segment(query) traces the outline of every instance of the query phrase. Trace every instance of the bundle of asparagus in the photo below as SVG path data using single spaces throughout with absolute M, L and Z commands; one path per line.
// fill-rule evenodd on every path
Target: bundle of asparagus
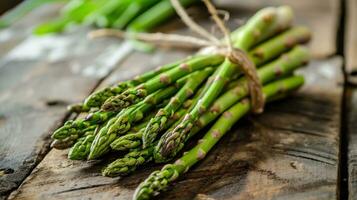
M 154 172 L 137 188 L 134 199 L 147 199 L 158 194 L 167 187 L 169 183 L 175 180 L 206 155 L 225 133 L 242 117 L 255 107 L 251 102 L 249 80 L 241 71 L 238 64 L 221 54 L 209 53 L 195 55 L 138 76 L 131 80 L 125 81 L 98 91 L 92 94 L 81 104 L 71 108 L 78 112 L 89 112 L 85 118 L 67 122 L 51 135 L 55 140 L 53 144 L 54 148 L 62 148 L 71 147 L 68 157 L 75 160 L 100 159 L 106 154 L 116 151 L 126 151 L 127 153 L 105 167 L 101 173 L 105 176 L 115 176 L 126 175 L 134 171 L 140 166 L 152 161 L 159 163 L 168 162 L 176 157 L 181 151 L 189 139 L 200 132 L 204 128 L 213 124 L 196 146 L 187 152 L 173 164 L 166 165 L 162 170 Z M 300 45 L 310 41 L 310 32 L 307 28 L 299 26 L 292 26 L 293 14 L 291 9 L 286 6 L 262 9 L 245 24 L 230 35 L 235 47 L 245 51 L 248 57 L 257 67 L 257 76 L 262 86 L 262 93 L 267 102 L 282 98 L 302 85 L 304 81 L 303 77 L 294 74 L 295 70 L 305 65 L 309 59 L 308 49 Z
M 59 17 L 52 21 L 39 25 L 34 31 L 34 33 L 39 35 L 62 32 L 68 27 L 76 24 L 93 25 L 100 27 L 110 27 L 120 29 L 127 29 L 131 31 L 148 31 L 165 21 L 171 17 L 174 16 L 175 12 L 169 0 L 89 0 L 70 0 L 61 11 Z M 198 2 L 198 0 L 180 0 L 181 4 L 186 7 Z

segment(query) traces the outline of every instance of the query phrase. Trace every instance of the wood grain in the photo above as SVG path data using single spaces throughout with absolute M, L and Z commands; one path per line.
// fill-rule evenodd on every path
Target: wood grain
M 347 153 L 348 185 L 348 190 L 349 200 L 357 199 L 357 122 L 357 88 L 353 86 L 349 86 L 345 89 L 347 90 L 346 97 L 346 113 L 343 114 L 346 116 L 347 137 L 348 143 Z M 345 34 L 345 57 L 346 63 L 345 63 L 347 75 L 348 82 L 354 84 L 352 85 L 357 85 L 357 38 L 357 1 L 351 0 L 347 0 L 346 5 L 347 13 L 345 27 L 346 25 Z
M 160 199 L 297 199 L 337 199 L 337 183 L 339 146 L 340 114 L 342 88 L 341 87 L 342 78 L 340 73 L 341 59 L 336 58 L 325 61 L 316 61 L 303 71 L 307 79 L 307 85 L 296 94 L 286 100 L 274 103 L 268 107 L 265 113 L 260 116 L 253 116 L 241 121 L 237 125 L 217 146 L 208 156 L 205 160 L 196 166 L 172 186 L 169 191 L 161 195 Z M 52 150 L 36 168 L 19 189 L 11 195 L 10 199 L 114 199 L 130 199 L 136 186 L 152 171 L 162 166 L 156 165 L 149 165 L 131 176 L 113 179 L 100 176 L 100 169 L 104 163 L 91 163 L 71 161 L 66 158 L 66 151 Z M 136 58 L 134 53 L 127 61 Z M 123 66 L 128 66 L 126 61 Z
M 54 4 L 45 5 L 34 10 L 20 20 L 16 22 L 8 28 L 4 29 L 0 29 L 0 58 L 7 54 L 10 50 L 20 43 L 30 35 L 31 35 L 33 28 L 37 26 L 40 22 L 44 22 L 45 19 L 49 20 L 58 15 L 59 8 L 63 5 L 61 4 L 58 3 Z
M 348 0 L 346 1 L 347 5 L 347 13 L 346 22 L 345 27 L 346 25 L 345 40 L 345 46 L 346 66 L 346 70 L 348 74 L 348 79 L 350 83 L 357 84 L 357 30 L 357 1 L 353 0 Z
M 37 37 L 29 36 L 35 21 L 47 20 L 56 13 L 59 7 L 44 7 L 24 19 L 10 28 L 10 32 L 0 31 L 0 99 L 0 134 L 0 198 L 19 185 L 48 151 L 49 133 L 60 124 L 67 114 L 64 108 L 70 103 L 81 101 L 117 65 L 109 60 L 116 56 L 120 61 L 121 43 L 115 40 L 103 39 L 88 41 L 84 38 L 88 29 L 84 28 L 58 36 Z M 100 177 L 99 171 L 101 164 L 71 162 L 66 159 L 66 152 L 51 150 L 45 158 L 17 192 L 12 194 L 14 199 L 82 198 L 105 199 L 118 196 L 129 199 L 134 189 L 156 166 L 141 171 L 134 176 L 118 179 L 111 179 Z M 336 1 L 330 0 L 324 9 L 312 14 L 312 9 L 320 9 L 314 1 L 303 0 L 301 4 L 289 1 L 298 13 L 299 22 L 308 24 L 319 36 L 311 46 L 314 57 L 327 57 L 335 52 L 335 35 Z M 163 198 L 175 198 L 184 191 L 190 198 L 199 193 L 204 194 L 197 197 L 212 196 L 210 192 L 228 189 L 224 182 L 232 180 L 227 167 L 222 173 L 220 167 L 208 159 L 192 171 L 193 177 L 189 174 L 178 182 L 172 193 L 164 194 Z M 309 149 L 297 156 L 309 168 L 308 172 L 317 176 L 316 181 L 328 180 L 326 184 L 322 183 L 318 191 L 314 190 L 310 194 L 325 194 L 331 197 L 335 195 L 337 179 L 335 175 L 338 150 L 335 143 L 329 141 L 334 139 L 338 144 L 338 138 L 329 139 L 327 148 L 333 149 L 326 154 L 325 149 Z M 315 98 L 316 104 L 309 104 L 310 95 L 325 94 L 329 105 L 326 109 L 338 109 L 340 88 L 333 84 L 341 77 L 330 77 L 341 64 L 333 60 L 314 63 L 320 68 L 312 78 L 320 77 L 333 82 L 323 86 L 319 84 L 299 94 L 296 103 L 310 113 L 320 112 L 319 98 Z M 136 53 L 129 57 L 110 77 L 105 80 L 101 86 L 128 78 L 163 63 L 182 58 L 186 53 L 162 50 L 150 55 Z M 264 176 L 253 170 L 257 166 L 247 167 L 238 163 L 233 173 L 238 175 L 232 179 L 241 187 L 233 186 L 246 194 L 255 189 L 244 190 L 246 174 L 253 173 L 249 180 L 257 189 L 257 199 L 263 197 L 259 187 L 259 181 L 264 179 L 269 186 L 271 182 L 267 172 Z M 251 135 L 257 131 L 256 123 L 247 122 L 247 127 L 236 129 L 249 135 L 238 137 L 244 149 L 222 149 L 219 154 L 213 152 L 213 157 L 232 151 L 246 154 L 251 150 L 244 150 L 245 145 L 255 145 L 256 140 L 251 140 Z M 253 1 L 250 6 L 238 5 L 232 13 L 232 20 L 229 25 L 233 28 L 241 24 L 241 20 L 254 13 L 258 8 Z M 283 156 L 297 168 L 301 165 L 291 160 L 285 149 L 273 148 L 274 155 L 259 167 L 285 174 L 285 168 L 268 168 Z M 208 176 L 197 176 L 205 173 L 215 178 L 228 172 L 227 179 L 221 179 L 209 192 L 197 187 L 201 184 L 213 182 Z M 336 124 L 332 123 L 332 118 L 324 119 L 333 128 L 326 130 L 320 125 L 313 133 L 322 134 L 325 130 L 328 135 L 335 135 Z M 321 160 L 331 165 L 318 164 L 326 174 L 319 174 L 320 171 L 312 167 Z M 313 88 L 332 86 L 332 89 L 313 94 Z M 299 187 L 307 189 L 314 182 L 308 182 L 298 175 L 302 181 Z M 294 187 L 289 185 L 270 186 L 269 191 Z M 163 30 L 172 30 L 177 28 L 177 22 L 166 24 Z M 236 162 L 248 163 L 247 159 L 260 159 L 252 155 Z M 336 110 L 337 114 L 332 116 L 335 123 L 339 122 L 337 117 L 340 110 Z M 297 186 L 295 195 L 305 197 Z M 268 1 L 269 5 L 277 5 L 280 1 Z M 204 27 L 212 27 L 205 17 Z M 304 136 L 304 129 L 298 129 L 298 133 Z M 298 136 L 297 144 L 305 145 Z M 207 163 L 213 169 L 201 167 Z M 180 33 L 187 33 L 187 29 L 180 29 Z M 295 121 L 293 113 L 287 116 Z M 281 198 L 289 193 L 280 192 Z M 296 134 L 284 125 L 289 133 Z M 277 124 L 273 131 L 280 130 Z M 311 148 L 315 143 L 306 143 Z M 319 158 L 319 153 L 328 159 Z M 227 144 L 231 144 L 230 140 L 224 139 Z M 304 156 L 310 156 L 305 163 Z M 305 10 L 310 10 L 309 14 L 304 14 Z M 300 122 L 306 125 L 309 121 Z M 292 172 L 286 176 L 293 176 Z M 325 65 L 329 66 L 325 71 Z M 228 156 L 222 156 L 223 160 Z
M 348 165 L 348 183 L 349 199 L 352 200 L 357 198 L 357 123 L 356 125 L 357 119 L 357 88 L 351 86 L 348 90 L 347 96 L 348 100 L 346 104 L 347 104 L 347 107 L 345 115 L 347 116 L 347 120 L 346 125 L 347 123 L 348 139 L 348 161 L 347 159 Z
M 6 195 L 20 184 L 38 162 L 48 151 L 49 133 L 59 126 L 67 115 L 66 105 L 81 101 L 96 87 L 99 81 L 108 75 L 118 60 L 122 59 L 129 48 L 122 45 L 120 41 L 112 39 L 102 39 L 90 41 L 85 38 L 89 29 L 83 28 L 76 31 L 60 35 L 37 37 L 29 35 L 19 41 L 0 59 L 0 101 L 1 105 L 0 111 L 0 196 Z M 42 21 L 48 19 L 42 18 Z M 39 20 L 41 18 L 33 18 Z

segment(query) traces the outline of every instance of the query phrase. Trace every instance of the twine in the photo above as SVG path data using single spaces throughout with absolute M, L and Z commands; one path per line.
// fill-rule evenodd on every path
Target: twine
M 146 33 L 128 32 L 112 29 L 100 29 L 89 33 L 89 38 L 94 38 L 106 36 L 112 36 L 122 38 L 141 40 L 142 41 L 152 43 L 161 43 L 165 42 L 174 45 L 182 46 L 182 44 L 188 45 L 192 47 L 204 48 L 203 51 L 208 49 L 212 52 L 224 55 L 231 62 L 240 67 L 246 77 L 249 91 L 251 98 L 252 109 L 254 113 L 259 113 L 263 112 L 265 101 L 264 95 L 262 90 L 262 86 L 258 77 L 255 64 L 251 61 L 246 52 L 238 48 L 234 48 L 230 36 L 230 31 L 225 24 L 223 20 L 219 17 L 219 13 L 223 13 L 227 21 L 230 15 L 226 12 L 217 10 L 215 6 L 208 0 L 202 0 L 215 23 L 224 36 L 224 42 L 222 42 L 216 37 L 210 33 L 192 19 L 185 10 L 180 3 L 179 0 L 170 0 L 175 10 L 187 27 L 188 27 L 202 38 L 191 36 L 187 36 L 175 34 L 155 33 Z

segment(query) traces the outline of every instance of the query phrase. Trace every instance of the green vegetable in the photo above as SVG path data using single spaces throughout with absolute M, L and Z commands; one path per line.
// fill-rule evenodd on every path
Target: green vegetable
M 148 124 L 143 134 L 143 144 L 144 148 L 152 144 L 155 139 L 160 132 L 166 127 L 166 123 L 189 97 L 194 94 L 203 81 L 204 82 L 209 75 L 213 72 L 213 68 L 206 68 L 205 70 L 192 73 L 191 77 L 185 84 L 178 92 L 175 96 L 172 97 L 168 105 L 164 108 L 159 110 L 155 117 L 152 118 Z
M 120 151 L 135 149 L 141 146 L 142 144 L 142 139 L 146 126 L 145 126 L 140 129 L 141 130 L 135 131 L 131 131 L 127 134 L 118 138 L 111 143 L 110 145 L 113 150 Z M 172 125 L 186 113 L 186 109 L 185 108 L 181 108 L 180 110 L 176 112 L 171 116 L 170 117 L 163 126 L 162 129 L 164 130 L 168 128 Z
M 176 67 L 158 75 L 144 83 L 134 88 L 127 90 L 121 94 L 110 98 L 106 100 L 102 106 L 102 109 L 106 111 L 117 111 L 127 107 L 140 101 L 146 96 L 177 81 L 179 79 L 195 71 L 203 69 L 209 66 L 214 66 L 221 63 L 224 58 L 220 55 L 211 55 L 207 56 L 196 56 L 192 58 L 187 60 Z
M 251 109 L 250 101 L 248 99 L 244 99 L 230 108 L 230 109 L 224 112 L 224 113 L 204 136 L 196 146 L 184 154 L 181 158 L 177 159 L 175 163 L 165 165 L 161 170 L 153 172 L 146 180 L 139 185 L 135 192 L 133 199 L 138 200 L 143 200 L 152 198 L 153 196 L 157 196 L 160 192 L 165 190 L 171 182 L 175 181 L 179 176 L 188 171 L 190 167 L 191 167 L 199 161 L 203 159 L 212 148 L 220 139 L 223 135 L 227 133 L 233 125 Z M 285 93 L 298 88 L 303 84 L 304 80 L 302 76 L 295 76 L 280 80 L 268 85 L 264 88 L 264 94 L 268 99 L 284 92 Z
M 177 138 L 186 138 L 188 134 L 200 116 L 209 108 L 216 98 L 221 92 L 225 85 L 225 83 L 230 81 L 232 75 L 237 71 L 237 66 L 227 58 L 218 68 L 216 73 L 213 78 L 214 80 L 202 99 L 198 102 L 192 111 L 186 115 L 184 119 L 171 133 L 167 133 L 167 137 L 173 139 L 167 140 L 163 140 L 159 149 L 161 156 L 165 157 L 173 154 L 178 145 L 181 145 L 181 141 Z M 271 32 L 275 32 L 275 30 L 271 29 L 271 25 L 276 23 L 279 18 L 277 9 L 273 8 L 265 8 L 260 11 L 249 20 L 240 30 L 236 41 L 234 41 L 234 47 L 247 51 L 258 42 L 269 35 L 271 35 Z
M 108 151 L 111 144 L 117 135 L 121 135 L 125 133 L 129 130 L 133 123 L 138 121 L 142 119 L 146 113 L 150 111 L 155 105 L 159 103 L 165 99 L 170 98 L 184 83 L 191 79 L 195 78 L 202 73 L 206 78 L 213 70 L 213 68 L 209 68 L 201 71 L 197 74 L 193 74 L 178 81 L 176 85 L 173 85 L 157 91 L 147 96 L 145 100 L 126 109 L 120 113 L 117 117 L 113 118 L 104 131 L 100 131 L 92 145 L 90 153 L 88 159 L 94 159 L 99 157 Z
M 236 86 L 230 89 L 219 97 L 213 104 L 207 112 L 206 112 L 196 121 L 195 126 L 188 134 L 180 134 L 178 131 L 177 133 L 171 132 L 167 132 L 161 137 L 159 142 L 155 149 L 154 156 L 156 162 L 165 162 L 173 158 L 183 147 L 187 139 L 216 118 L 220 114 L 232 105 L 241 99 L 248 95 L 248 86 L 246 78 L 242 76 L 242 78 L 238 80 Z M 300 67 L 309 61 L 309 54 L 307 49 L 301 46 L 297 46 L 287 53 L 282 55 L 274 61 L 264 66 L 257 71 L 259 79 L 263 85 L 273 80 L 290 74 L 299 67 Z M 161 150 L 163 144 L 168 144 L 172 149 L 169 154 L 163 154 Z

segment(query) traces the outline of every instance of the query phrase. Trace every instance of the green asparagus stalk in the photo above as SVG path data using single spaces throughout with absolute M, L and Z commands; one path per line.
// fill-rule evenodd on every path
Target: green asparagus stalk
M 109 27 L 113 20 L 112 18 L 114 14 L 115 18 L 116 18 L 124 13 L 125 9 L 126 9 L 132 4 L 133 0 L 108 0 L 105 2 L 92 13 L 88 16 L 87 16 L 85 20 L 85 24 L 94 24 L 98 26 L 99 27 Z
M 161 74 L 134 88 L 127 90 L 121 94 L 110 98 L 106 100 L 102 106 L 102 109 L 106 111 L 117 111 L 123 108 L 125 108 L 140 101 L 146 96 L 162 88 L 175 82 L 179 79 L 195 71 L 203 69 L 209 66 L 215 66 L 219 64 L 224 60 L 223 56 L 219 55 L 204 55 L 202 56 L 196 56 L 182 63 L 178 66 Z
M 143 149 L 139 148 L 136 149 L 126 155 L 122 158 L 120 158 L 113 162 L 107 166 L 102 170 L 102 175 L 105 176 L 113 177 L 117 176 L 126 175 L 134 171 L 140 166 L 153 160 L 154 149 L 153 145 Z M 203 124 L 200 126 L 195 127 L 191 132 L 189 136 L 189 137 L 193 137 L 199 130 L 203 129 L 203 127 L 207 125 L 222 113 L 223 111 L 219 113 L 214 113 L 214 115 L 204 116 L 203 116 L 199 119 L 203 118 L 205 120 L 201 120 Z M 269 90 L 269 88 L 264 86 L 264 90 Z M 273 95 L 276 96 L 280 97 L 283 95 L 281 94 L 277 95 Z M 220 103 L 224 103 L 224 101 L 220 100 Z M 272 100 L 276 98 L 271 98 Z M 171 127 L 175 127 L 175 124 L 174 126 Z
M 111 163 L 102 170 L 102 175 L 104 176 L 113 177 L 121 175 L 126 175 L 136 170 L 137 167 L 151 161 L 153 157 L 152 158 L 152 153 L 155 147 L 151 146 L 145 149 L 139 148 L 132 151 L 127 154 L 122 158 L 118 159 Z
M 93 159 L 97 158 L 105 153 L 110 149 L 110 145 L 116 137 L 116 136 L 124 133 L 128 131 L 132 123 L 136 122 L 142 119 L 145 113 L 149 111 L 152 107 L 161 101 L 172 96 L 184 83 L 186 79 L 191 80 L 189 79 L 197 78 L 197 75 L 206 77 L 213 72 L 213 68 L 207 68 L 207 69 L 199 71 L 198 74 L 194 73 L 187 77 L 185 77 L 177 82 L 177 84 L 155 92 L 146 97 L 144 101 L 133 106 L 127 109 L 117 117 L 115 119 L 104 131 L 100 131 L 92 145 L 90 154 L 88 158 Z
M 81 138 L 80 137 L 70 150 L 68 156 L 69 159 L 76 160 L 85 160 L 88 156 L 90 152 L 90 148 L 95 138 L 95 136 L 98 132 L 99 130 L 99 126 L 98 126 L 95 131 L 90 132 L 86 132 Z M 145 128 L 150 118 L 154 116 L 154 112 L 150 113 L 146 118 L 145 116 L 144 122 L 137 125 L 133 127 L 130 131 L 131 132 L 136 132 L 143 128 Z M 57 149 L 61 147 L 65 147 L 66 148 L 70 147 L 73 143 L 68 143 L 68 145 L 65 144 L 67 143 L 62 143 L 56 142 L 58 143 L 56 147 Z
M 188 76 L 181 79 L 174 85 L 168 87 L 157 91 L 149 95 L 141 102 L 133 106 L 121 115 L 109 129 L 109 134 L 114 133 L 118 134 L 122 134 L 126 132 L 130 128 L 132 123 L 136 122 L 142 119 L 146 113 L 150 110 L 156 105 L 168 98 L 172 96 L 180 87 L 185 86 L 187 82 L 190 83 L 192 79 L 204 79 L 208 76 L 213 72 L 213 68 L 209 67 L 207 69 L 203 70 L 193 73 Z
M 66 122 L 63 126 L 58 129 L 52 134 L 52 138 L 54 139 L 63 140 L 70 137 L 75 138 L 77 138 L 82 135 L 87 131 L 90 130 L 95 129 L 98 123 L 103 123 L 113 116 L 114 112 L 110 112 L 96 111 L 98 112 L 91 113 L 84 119 L 71 120 Z
M 131 127 L 131 123 L 140 120 L 144 116 L 144 112 L 148 111 L 156 103 L 171 95 L 177 90 L 177 86 L 171 86 L 159 91 L 158 91 L 147 97 L 144 101 L 140 103 L 123 110 L 115 117 L 111 119 L 107 125 L 100 130 L 93 143 L 91 149 L 88 159 L 95 159 L 106 153 L 110 150 L 110 145 L 116 138 L 119 133 L 123 133 L 127 131 Z
M 95 134 L 90 134 L 92 135 L 86 135 L 86 136 L 79 139 L 70 150 L 68 154 L 68 158 L 72 160 L 85 160 L 89 154 L 91 145 L 94 140 L 95 136 Z
M 112 27 L 116 28 L 121 29 L 125 28 L 129 23 L 131 21 L 141 13 L 142 13 L 149 8 L 155 4 L 159 2 L 159 0 L 149 0 L 151 1 L 143 0 L 135 0 L 131 2 L 131 3 L 120 16 L 116 19 L 112 25 Z
M 53 139 L 64 140 L 70 137 L 72 137 L 76 139 L 81 135 L 85 133 L 86 131 L 95 129 L 95 125 L 90 124 L 92 123 L 87 122 L 83 119 L 79 119 L 77 120 L 72 120 L 68 121 L 61 127 L 55 131 L 52 135 L 52 137 Z
M 132 149 L 136 149 L 142 145 L 142 139 L 146 126 L 139 129 L 141 130 L 135 131 L 131 131 L 127 134 L 114 140 L 110 145 L 113 150 L 119 151 L 123 151 Z M 172 125 L 186 113 L 187 109 L 183 108 L 180 109 L 180 110 L 176 112 L 171 116 L 170 117 L 164 125 L 163 129 L 166 129 Z
M 134 171 L 140 166 L 151 161 L 153 158 L 154 145 L 153 145 L 146 148 L 143 148 L 139 147 L 135 149 L 134 149 L 123 157 L 118 159 L 111 163 L 102 170 L 102 175 L 105 176 L 113 177 L 122 175 L 126 175 Z M 178 123 L 179 122 L 175 122 L 172 127 L 175 127 Z M 193 103 L 197 100 L 193 100 L 192 103 Z M 189 108 L 192 105 L 188 105 Z
M 140 146 L 134 149 L 123 157 L 118 159 L 111 163 L 102 170 L 102 175 L 105 176 L 113 177 L 121 175 L 126 175 L 136 170 L 140 166 L 151 161 L 153 158 L 153 153 L 155 144 L 144 148 Z M 198 92 L 193 99 L 186 101 L 184 107 L 178 111 L 178 115 L 183 116 L 186 109 L 190 110 L 193 104 L 199 100 L 200 95 L 204 90 L 200 89 L 202 90 Z M 175 127 L 180 120 L 177 121 L 171 126 L 170 119 L 166 127 L 174 127 Z M 139 144 L 141 139 L 137 137 L 133 137 L 133 142 Z M 175 118 L 177 117 L 172 117 Z
M 96 10 L 96 8 L 104 1 L 95 0 L 97 1 L 77 0 L 72 0 L 65 6 L 61 13 L 61 15 L 59 18 L 49 22 L 42 24 L 35 28 L 34 33 L 38 35 L 42 35 L 50 33 L 61 32 L 70 24 L 74 24 L 82 22 L 87 15 Z
M 164 108 L 159 110 L 155 117 L 151 119 L 146 128 L 143 134 L 143 144 L 144 148 L 152 144 L 155 139 L 160 132 L 165 128 L 167 122 L 188 98 L 193 94 L 194 94 L 198 87 L 206 80 L 207 76 L 211 74 L 213 69 L 208 68 L 204 70 L 208 73 L 203 73 L 199 71 L 193 73 L 192 76 L 178 92 L 174 97 L 172 97 L 168 105 Z
M 90 148 L 95 138 L 96 133 L 98 133 L 99 129 L 98 129 L 93 133 L 95 134 L 84 134 L 84 137 L 80 138 L 77 142 L 71 149 L 68 155 L 69 158 L 73 160 L 82 160 L 87 158 L 90 152 Z M 57 139 L 57 142 L 53 144 L 55 148 L 66 148 L 72 145 L 75 139 L 79 138 L 71 136 L 64 141 L 65 142 L 59 142 Z M 147 122 L 146 123 L 142 123 L 132 128 L 131 131 L 137 131 L 146 126 L 146 125 L 149 120 L 149 119 L 154 115 L 150 114 L 143 120 Z M 109 121 L 108 123 L 113 123 Z
M 206 112 L 196 121 L 195 126 L 188 134 L 183 134 L 177 133 L 167 132 L 161 137 L 159 142 L 155 149 L 154 153 L 155 161 L 158 162 L 165 162 L 173 158 L 183 147 L 186 141 L 190 136 L 192 134 L 194 134 L 203 127 L 207 125 L 219 115 L 232 105 L 241 99 L 248 95 L 248 86 L 246 78 L 243 77 L 237 81 L 237 85 L 226 92 L 219 97 L 213 104 L 210 109 Z M 274 61 L 264 66 L 257 71 L 259 79 L 263 85 L 271 81 L 280 77 L 286 76 L 290 74 L 299 67 L 307 63 L 309 59 L 309 55 L 308 51 L 305 47 L 297 46 L 287 53 L 284 54 Z M 162 145 L 167 144 L 171 148 L 169 153 L 165 154 L 162 150 Z
M 216 123 L 212 127 L 203 137 L 197 145 L 186 153 L 174 163 L 165 165 L 161 170 L 153 172 L 146 180 L 139 185 L 135 192 L 133 199 L 138 200 L 150 199 L 154 196 L 157 196 L 160 192 L 165 190 L 171 182 L 175 181 L 179 176 L 188 171 L 190 167 L 191 167 L 199 161 L 203 159 L 212 148 L 220 139 L 223 135 L 227 133 L 233 125 L 251 109 L 250 100 L 245 99 L 230 108 L 230 109 L 223 113 Z M 293 76 L 270 84 L 264 88 L 264 93 L 268 100 L 276 95 L 297 89 L 303 84 L 304 80 L 302 76 Z
M 260 65 L 265 63 L 273 58 L 277 58 L 280 54 L 289 50 L 298 44 L 303 44 L 307 42 L 311 39 L 311 33 L 309 29 L 305 27 L 301 26 L 296 26 L 274 37 L 251 50 L 249 54 L 249 58 L 259 67 Z
M 260 55 L 258 58 L 262 58 L 261 64 L 273 58 L 291 48 L 298 43 L 304 43 L 308 41 L 310 37 L 310 33 L 309 30 L 303 27 L 298 27 L 287 31 L 264 43 L 251 51 L 250 55 L 255 55 L 258 51 Z M 308 61 L 308 57 L 306 49 L 303 47 L 295 47 L 295 48 L 279 59 L 264 66 L 258 71 L 258 76 L 261 77 L 262 82 L 269 82 L 273 78 L 270 76 L 274 75 L 274 79 L 288 75 L 296 68 L 304 64 Z M 210 110 L 200 117 L 194 129 L 190 131 L 189 137 L 191 137 L 204 127 L 206 126 L 222 113 L 222 112 L 242 98 L 247 94 L 246 80 L 243 77 L 241 80 L 237 81 L 231 86 L 229 90 L 217 99 Z M 129 172 L 134 171 L 137 166 L 145 162 L 136 162 L 126 166 L 124 161 L 119 159 L 119 161 L 112 163 L 105 171 L 108 176 L 112 176 L 122 174 L 114 169 L 119 169 L 121 172 L 121 167 L 130 169 Z M 169 158 L 164 158 L 159 154 L 155 154 L 155 158 L 157 162 L 167 161 Z M 147 162 L 153 159 L 152 157 L 148 157 L 147 152 L 154 152 L 150 147 L 143 149 L 143 150 L 147 156 Z M 183 146 L 180 146 L 175 153 L 176 154 Z M 133 155 L 130 160 L 134 160 Z M 140 153 L 136 153 L 135 155 L 140 155 Z M 206 85 L 210 85 L 209 81 Z M 142 151 L 139 149 L 135 151 Z M 174 157 L 170 156 L 169 159 Z M 143 157 L 139 158 L 143 160 Z
M 143 74 L 135 76 L 133 79 L 127 81 L 121 82 L 113 86 L 107 87 L 93 93 L 86 98 L 83 104 L 79 104 L 71 105 L 69 108 L 70 111 L 79 113 L 80 112 L 84 112 L 89 110 L 92 108 L 98 108 L 109 98 L 116 95 L 120 94 L 124 91 L 132 87 L 134 87 L 149 80 L 154 77 L 179 65 L 180 63 L 185 61 L 185 59 L 179 61 L 164 65 L 159 67 L 154 70 L 151 70 Z
M 72 160 L 85 160 L 87 157 L 90 151 L 90 147 L 94 139 L 96 134 L 98 131 L 99 126 L 97 126 L 95 130 L 85 133 L 82 137 L 78 139 L 78 140 L 70 150 L 68 154 L 68 158 Z
M 122 134 L 129 130 L 131 128 L 131 124 L 140 120 L 144 117 L 144 115 L 154 107 L 154 105 L 165 99 L 170 97 L 171 96 L 178 90 L 178 86 L 170 86 L 166 88 L 153 93 L 151 95 L 147 96 L 145 100 L 133 106 L 132 109 L 128 109 L 125 113 L 120 116 L 110 128 L 109 130 L 109 134 L 114 133 L 118 134 Z
M 153 157 L 154 146 L 156 146 L 157 142 L 153 145 L 146 148 L 144 148 L 138 147 L 123 157 L 118 159 L 107 166 L 102 170 L 102 175 L 104 176 L 108 176 L 112 177 L 122 175 L 126 175 L 136 170 L 136 168 L 146 163 L 152 161 Z M 200 88 L 200 89 L 195 95 L 192 99 L 188 100 L 184 103 L 183 108 L 184 110 L 188 110 L 192 109 L 192 107 L 199 99 L 201 95 L 205 92 L 206 86 L 204 88 Z M 172 125 L 168 124 L 167 127 L 175 127 L 181 119 L 176 121 L 176 123 Z M 176 111 L 178 112 L 182 112 L 182 110 L 180 111 Z M 133 142 L 137 142 L 136 140 Z
M 186 115 L 184 119 L 172 132 L 167 134 L 169 138 L 186 138 L 189 132 L 193 128 L 194 124 L 198 119 L 211 105 L 215 99 L 221 92 L 226 82 L 228 82 L 233 74 L 237 71 L 237 66 L 233 63 L 227 58 L 219 67 L 213 82 L 210 87 L 200 101 L 196 105 L 192 111 Z M 277 12 L 275 8 L 265 8 L 260 11 L 248 21 L 246 25 L 242 29 L 239 34 L 239 36 L 234 46 L 241 49 L 245 51 L 249 50 L 253 45 L 270 33 L 266 31 L 274 31 L 268 28 L 273 24 L 277 17 Z M 160 151 L 161 155 L 165 157 L 173 153 L 174 150 L 179 143 L 171 142 L 176 139 L 171 139 L 169 140 L 163 140 L 163 142 L 160 146 Z
M 137 17 L 129 24 L 128 29 L 129 31 L 140 32 L 147 31 L 166 21 L 176 14 L 175 10 L 171 4 L 170 0 L 161 0 L 161 1 L 152 7 L 142 14 Z M 180 0 L 180 2 L 183 7 L 187 7 L 193 4 L 198 2 L 198 0 Z
M 292 21 L 292 14 L 290 8 L 286 7 L 279 7 L 277 10 L 277 18 L 276 20 L 272 22 L 272 26 L 268 28 L 269 30 L 259 38 L 263 38 L 272 35 L 272 33 L 276 33 L 278 30 L 281 31 L 290 26 L 290 22 Z M 130 99 L 141 99 L 137 97 L 142 94 L 140 89 L 139 91 L 135 92 L 134 91 L 134 95 L 129 92 L 126 95 L 122 96 L 119 95 L 110 99 L 108 99 L 107 104 L 109 104 L 107 109 L 110 109 L 113 105 L 114 109 L 116 107 L 121 107 L 121 105 L 125 104 L 125 101 L 119 99 L 121 98 L 125 98 L 128 96 L 132 96 L 132 98 L 127 98 Z M 269 54 L 269 50 L 268 52 L 263 52 L 259 49 L 257 49 L 251 56 L 252 60 L 257 62 L 257 64 L 263 63 L 263 61 L 269 60 L 259 55 L 265 54 Z M 308 30 L 306 34 L 301 34 L 300 33 L 299 38 L 303 38 L 300 40 L 299 39 L 295 39 L 291 35 L 292 39 L 291 40 L 292 44 L 297 41 L 301 42 L 305 41 L 303 39 L 308 40 L 309 36 Z M 276 54 L 284 50 L 278 47 L 277 46 L 276 51 L 271 52 L 276 56 L 280 54 Z M 128 105 L 124 105 L 123 107 L 127 106 Z M 238 38 L 237 36 L 233 38 Z M 126 104 L 131 104 L 130 102 Z M 306 32 L 305 30 L 301 31 L 301 32 L 305 31 Z M 238 33 L 242 31 L 240 29 L 240 31 Z M 235 34 L 238 35 L 240 34 Z M 135 88 L 138 89 L 140 88 Z
M 289 52 L 283 55 L 278 59 L 262 67 L 258 72 L 259 77 L 261 77 L 262 82 L 266 83 L 272 80 L 289 75 L 298 67 L 306 63 L 308 59 L 308 53 L 306 48 L 298 46 Z M 196 125 L 190 132 L 187 139 L 192 137 L 206 126 L 216 119 L 221 114 L 230 107 L 246 96 L 248 93 L 247 83 L 244 77 L 239 80 L 237 84 L 219 97 L 214 103 L 210 110 L 201 116 L 197 122 Z M 106 167 L 107 168 L 103 171 L 103 175 L 110 176 L 126 175 L 126 174 L 135 170 L 138 166 L 147 162 L 151 161 L 154 156 L 156 162 L 166 162 L 173 158 L 183 147 L 181 144 L 174 153 L 168 157 L 163 157 L 159 154 L 157 149 L 152 150 L 152 146 L 142 149 L 145 153 L 146 157 L 145 156 L 146 161 L 144 163 L 142 156 L 140 162 L 134 162 L 126 164 L 122 159 L 119 159 Z M 156 142 L 156 149 L 160 145 Z M 147 152 L 154 153 L 149 156 Z M 262 90 L 267 90 L 266 85 Z M 135 160 L 133 155 L 130 160 Z M 140 155 L 140 153 L 138 152 L 134 155 Z M 161 137 L 165 139 L 165 136 Z M 140 149 L 135 151 L 141 151 Z

